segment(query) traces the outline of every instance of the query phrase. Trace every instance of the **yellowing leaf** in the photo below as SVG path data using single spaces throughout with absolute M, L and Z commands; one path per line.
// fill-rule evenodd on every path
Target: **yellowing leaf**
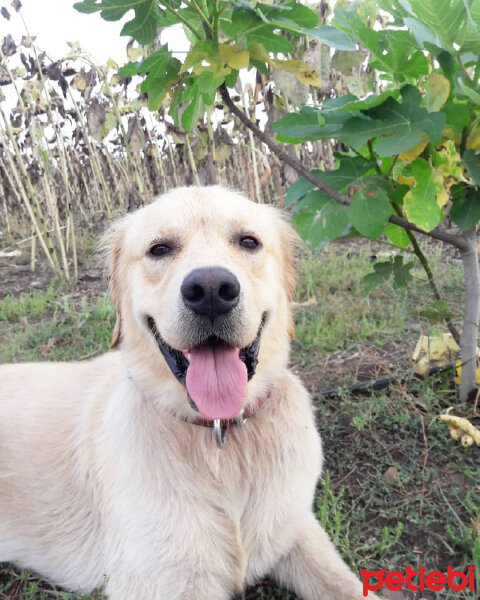
M 447 124 L 444 128 L 442 135 L 443 138 L 449 138 L 447 139 L 452 140 L 456 143 L 459 144 L 461 141 L 461 136 L 458 135 L 453 127 Z
M 72 80 L 71 85 L 72 88 L 80 91 L 84 91 L 86 89 L 87 85 L 87 77 L 85 72 L 82 71 L 77 73 L 76 74 Z
M 449 414 L 452 409 L 450 408 L 445 413 L 440 415 L 440 420 L 449 424 L 451 430 L 452 429 L 461 430 L 451 436 L 457 439 L 462 431 L 464 435 L 460 436 L 460 440 L 465 447 L 470 446 L 469 440 L 464 438 L 464 436 L 468 436 L 478 445 L 480 445 L 480 430 L 473 425 L 468 419 Z
M 198 65 L 193 68 L 194 74 L 198 76 L 208 72 L 210 72 L 219 77 L 228 75 L 231 73 L 231 69 L 227 67 L 223 67 L 216 62 L 208 65 Z
M 453 140 L 445 140 L 440 148 L 436 152 L 433 158 L 436 172 L 442 176 L 444 189 L 445 188 L 448 192 L 452 186 L 460 181 L 466 181 L 462 169 L 462 161 Z
M 431 73 L 427 82 L 425 99 L 426 107 L 429 112 L 437 112 L 442 108 L 448 98 L 450 91 L 450 83 L 446 77 L 438 73 Z
M 429 139 L 424 133 L 420 132 L 420 137 L 422 138 L 420 142 L 410 149 L 399 154 L 399 158 L 410 162 L 414 160 L 421 154 L 429 142 Z
M 461 367 L 462 364 L 460 360 L 456 362 L 455 367 L 455 371 L 454 382 L 458 385 L 460 385 L 462 366 Z M 476 372 L 476 383 L 480 385 L 480 367 L 477 367 Z M 477 358 L 479 354 L 478 348 L 477 351 Z
M 446 205 L 449 199 L 449 195 L 444 186 L 444 179 L 441 173 L 435 170 L 433 176 L 433 180 L 436 192 L 436 198 L 438 206 L 441 208 Z
M 269 63 L 269 64 L 273 62 L 270 57 L 268 53 L 263 49 L 263 47 L 256 42 L 252 42 L 250 45 L 250 54 L 252 59 L 260 61 Z
M 412 177 L 406 177 L 402 175 L 400 175 L 397 179 L 398 183 L 410 186 L 411 188 L 415 183 L 415 179 Z
M 444 174 L 444 176 L 452 175 L 458 178 L 461 173 L 461 158 L 453 140 L 445 140 L 442 144 L 440 148 L 437 149 L 435 161 L 435 167 Z
M 234 69 L 239 70 L 243 68 L 247 68 L 249 64 L 250 54 L 247 50 L 243 50 L 237 51 L 237 49 L 234 45 L 228 44 L 220 44 L 218 52 L 220 63 L 223 65 L 227 64 Z
M 287 60 L 285 61 L 272 61 L 275 66 L 296 76 L 301 83 L 321 88 L 322 84 L 318 76 L 317 72 L 304 62 L 300 60 Z
M 420 335 L 418 342 L 412 355 L 412 359 L 414 372 L 422 376 L 426 376 L 432 367 L 437 366 L 444 366 L 460 349 L 450 333 L 445 333 L 439 336 L 432 337 Z
M 467 138 L 466 147 L 469 150 L 480 150 L 480 126 L 479 119 L 476 119 L 472 126 Z

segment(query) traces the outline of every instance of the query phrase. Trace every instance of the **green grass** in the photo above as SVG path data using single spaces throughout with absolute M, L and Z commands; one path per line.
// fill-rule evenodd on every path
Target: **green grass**
M 115 311 L 107 294 L 103 293 L 92 299 L 72 299 L 64 288 L 57 284 L 49 287 L 45 292 L 35 291 L 19 298 L 8 296 L 0 302 L 0 352 L 1 362 L 13 362 L 43 360 L 63 360 L 84 359 L 108 349 L 115 317 Z
M 295 315 L 297 339 L 292 346 L 292 362 L 314 396 L 325 453 L 325 476 L 319 484 L 315 512 L 347 562 L 355 569 L 398 569 L 423 564 L 427 570 L 445 570 L 448 564 L 461 569 L 473 561 L 480 572 L 480 458 L 477 446 L 466 451 L 449 437 L 447 427 L 437 419 L 440 412 L 453 405 L 466 412 L 469 407 L 459 406 L 450 373 L 425 381 L 409 380 L 405 385 L 364 396 L 350 396 L 344 392 L 335 400 L 325 400 L 321 391 L 353 383 L 362 373 L 383 375 L 386 368 L 404 372 L 420 328 L 424 333 L 442 329 L 444 325 L 427 322 L 421 315 L 432 299 L 424 274 L 417 269 L 407 291 L 397 292 L 389 282 L 366 295 L 360 281 L 372 268 L 372 247 L 368 244 L 330 246 L 316 257 L 305 254 L 297 265 L 298 280 Z M 102 284 L 87 293 L 55 281 L 47 290 L 0 300 L 0 357 L 3 362 L 84 359 L 108 349 L 115 313 Z M 55 590 L 32 575 L 6 566 L 0 570 L 0 598 L 81 600 L 78 596 Z M 438 282 L 458 324 L 463 302 L 462 270 L 458 261 L 437 251 L 431 257 Z M 245 592 L 245 600 L 295 600 L 295 596 L 266 580 Z M 474 600 L 467 594 L 443 592 L 434 595 L 424 592 L 423 598 L 434 600 Z M 385 472 L 393 466 L 398 476 L 391 482 L 385 481 Z M 381 362 L 386 356 L 392 363 Z
M 367 295 L 362 284 L 363 277 L 373 270 L 374 256 L 378 256 L 367 243 L 350 248 L 329 247 L 316 256 L 308 254 L 299 262 L 297 273 L 297 300 L 302 303 L 314 298 L 318 304 L 297 311 L 296 328 L 299 346 L 306 350 L 319 350 L 324 353 L 345 349 L 356 343 L 374 342 L 379 347 L 387 345 L 392 338 L 403 339 L 406 321 L 418 322 L 420 314 L 434 301 L 423 270 L 413 269 L 413 279 L 406 291 L 396 291 L 390 282 L 376 288 Z M 435 253 L 431 258 L 434 270 L 455 318 L 461 316 L 463 286 L 461 265 L 457 262 L 446 262 L 440 253 Z

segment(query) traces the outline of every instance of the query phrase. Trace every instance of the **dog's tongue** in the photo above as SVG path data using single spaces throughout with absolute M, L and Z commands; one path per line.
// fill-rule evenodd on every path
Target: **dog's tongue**
M 202 415 L 208 420 L 221 419 L 233 419 L 240 412 L 245 397 L 248 379 L 246 366 L 239 358 L 239 349 L 230 347 L 218 342 L 193 349 L 189 357 L 190 362 L 186 376 L 186 387 L 191 398 Z

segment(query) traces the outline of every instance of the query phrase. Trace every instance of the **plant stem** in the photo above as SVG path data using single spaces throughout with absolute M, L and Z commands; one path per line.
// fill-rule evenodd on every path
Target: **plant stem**
M 414 252 L 421 264 L 427 276 L 428 281 L 433 292 L 434 297 L 439 301 L 443 302 L 443 298 L 437 285 L 429 262 L 426 256 L 422 250 L 413 232 L 408 229 L 405 230 L 413 247 Z M 455 341 L 460 345 L 460 335 L 451 319 L 447 316 L 446 321 L 447 326 Z M 394 209 L 400 217 L 404 216 L 400 207 L 392 203 Z
M 180 10 L 175 10 L 171 8 L 168 4 L 162 3 L 162 6 L 169 12 L 170 12 L 178 18 L 187 28 L 191 30 L 194 35 L 200 40 L 202 39 L 200 35 L 188 22 L 180 13 Z
M 187 154 L 191 170 L 192 170 L 193 176 L 194 181 L 195 185 L 200 186 L 200 182 L 198 174 L 197 168 L 191 147 L 189 137 L 189 133 L 187 132 L 185 137 L 186 141 L 187 150 Z

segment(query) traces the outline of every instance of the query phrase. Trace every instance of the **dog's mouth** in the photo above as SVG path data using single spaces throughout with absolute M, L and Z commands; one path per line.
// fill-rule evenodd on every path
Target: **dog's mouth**
M 255 339 L 244 348 L 238 348 L 230 345 L 219 337 L 213 335 L 197 346 L 181 351 L 172 348 L 161 336 L 152 317 L 148 317 L 148 325 L 157 342 L 158 346 L 170 369 L 179 382 L 186 386 L 189 398 L 195 408 L 207 419 L 233 419 L 240 413 L 245 398 L 247 383 L 254 375 L 258 360 L 261 334 L 266 320 L 266 313 L 264 313 Z

